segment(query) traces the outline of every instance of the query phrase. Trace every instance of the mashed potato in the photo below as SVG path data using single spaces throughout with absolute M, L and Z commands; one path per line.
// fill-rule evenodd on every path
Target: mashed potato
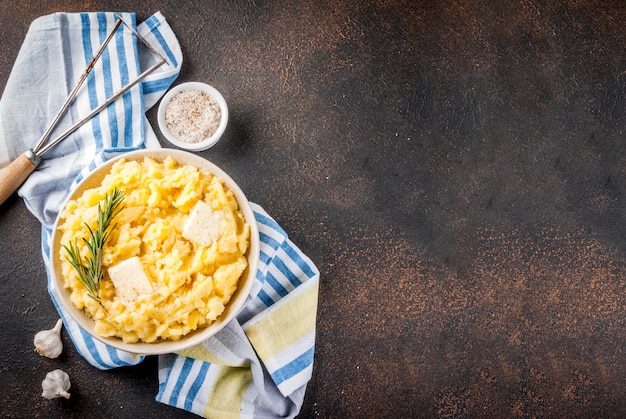
M 146 157 L 143 161 L 118 160 L 100 186 L 86 191 L 78 198 L 69 202 L 61 215 L 59 226 L 62 244 L 66 245 L 77 239 L 83 259 L 88 254 L 82 238 L 88 238 L 90 233 L 85 224 L 95 228 L 98 204 L 115 187 L 125 192 L 124 208 L 114 221 L 115 226 L 104 248 L 103 261 L 104 275 L 100 284 L 99 302 L 91 298 L 79 279 L 75 270 L 67 260 L 65 250 L 59 251 L 65 285 L 71 292 L 71 302 L 95 320 L 95 332 L 104 337 L 118 336 L 127 343 L 177 340 L 194 330 L 210 325 L 222 312 L 237 288 L 239 280 L 247 266 L 246 252 L 249 244 L 250 230 L 234 196 L 219 178 L 192 166 L 180 165 L 170 157 L 161 162 Z M 138 257 L 152 286 L 152 292 L 140 295 L 132 301 L 122 298 L 106 270 L 133 257 Z M 183 237 L 182 232 L 189 215 L 200 199 L 222 215 L 218 238 L 207 247 Z

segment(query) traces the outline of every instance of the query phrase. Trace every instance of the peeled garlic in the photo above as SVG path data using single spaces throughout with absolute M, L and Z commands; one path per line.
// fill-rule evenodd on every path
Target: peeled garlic
M 43 391 L 42 396 L 47 399 L 52 399 L 61 397 L 70 398 L 69 390 L 71 385 L 69 375 L 61 369 L 57 369 L 48 373 L 42 383 L 42 387 Z
M 57 358 L 61 353 L 63 349 L 62 341 L 60 335 L 62 325 L 62 321 L 60 318 L 53 329 L 40 331 L 35 335 L 34 339 L 35 351 L 41 355 L 50 358 Z

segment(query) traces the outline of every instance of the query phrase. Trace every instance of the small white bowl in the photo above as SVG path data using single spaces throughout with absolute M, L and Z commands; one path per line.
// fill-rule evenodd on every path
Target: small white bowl
M 217 89 L 207 84 L 199 82 L 186 82 L 178 85 L 172 88 L 163 98 L 160 103 L 158 110 L 158 122 L 160 130 L 168 141 L 174 145 L 180 148 L 191 151 L 203 151 L 215 145 L 219 140 L 225 131 L 228 121 L 228 108 L 225 99 Z M 165 119 L 166 109 L 172 98 L 179 93 L 187 90 L 199 90 L 206 93 L 216 100 L 221 110 L 221 119 L 218 127 L 212 136 L 200 142 L 186 142 L 176 137 L 168 128 Z

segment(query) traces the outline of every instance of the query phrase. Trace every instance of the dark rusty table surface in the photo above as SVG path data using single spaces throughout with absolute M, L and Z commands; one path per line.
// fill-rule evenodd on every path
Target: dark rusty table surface
M 177 82 L 206 81 L 223 91 L 231 111 L 230 126 L 218 146 L 201 153 L 232 175 L 252 201 L 262 205 L 321 270 L 315 365 L 300 417 L 626 417 L 626 147 L 626 4 L 622 1 L 473 0 L 413 1 L 201 1 L 197 0 L 109 1 L 50 0 L 0 3 L 0 85 L 3 89 L 31 20 L 56 11 L 135 11 L 139 21 L 160 10 L 171 24 L 181 44 L 186 63 Z M 15 195 L 0 210 L 0 417 L 129 417 L 146 418 L 191 417 L 188 413 L 156 403 L 157 369 L 154 357 L 137 367 L 105 372 L 88 367 L 63 335 L 67 349 L 59 361 L 42 360 L 32 349 L 33 334 L 57 318 L 48 294 L 40 247 L 40 225 Z M 68 400 L 44 401 L 40 385 L 46 371 L 61 365 L 72 377 L 74 395 Z M 156 128 L 156 108 L 147 115 Z

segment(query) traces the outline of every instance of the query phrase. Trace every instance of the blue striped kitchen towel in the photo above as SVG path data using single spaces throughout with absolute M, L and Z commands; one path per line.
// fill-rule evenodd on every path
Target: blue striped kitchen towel
M 313 263 L 289 239 L 284 231 L 260 206 L 253 204 L 261 240 L 261 257 L 254 286 L 243 309 L 235 319 L 209 341 L 180 353 L 160 356 L 157 401 L 207 417 L 294 417 L 300 410 L 313 365 L 319 272 Z M 42 223 L 42 251 L 45 264 L 49 267 L 51 229 L 62 204 L 70 190 L 91 170 L 116 155 L 140 148 L 161 147 L 145 115 L 146 110 L 153 106 L 178 76 L 182 63 L 182 54 L 177 40 L 163 16 L 158 12 L 137 26 L 138 32 L 168 60 L 166 64 L 49 152 L 37 169 L 18 191 L 30 210 Z M 0 168 L 35 144 L 115 21 L 115 13 L 58 13 L 39 18 L 32 23 L 0 101 Z M 127 30 L 120 29 L 76 99 L 59 132 L 80 119 L 83 110 L 93 109 L 114 91 L 148 67 L 153 59 Z M 60 306 L 52 281 L 48 277 L 48 290 L 76 349 L 88 363 L 101 370 L 136 365 L 145 358 L 109 347 L 85 333 Z M 134 13 L 120 14 L 128 22 L 136 25 Z
M 260 260 L 253 288 L 244 307 L 235 320 L 203 343 L 177 354 L 162 356 L 159 360 L 159 392 L 156 400 L 211 418 L 237 417 L 246 418 L 296 417 L 302 404 L 307 384 L 311 377 L 314 355 L 319 273 L 313 262 L 292 243 L 282 228 L 258 205 L 252 204 L 260 235 Z

